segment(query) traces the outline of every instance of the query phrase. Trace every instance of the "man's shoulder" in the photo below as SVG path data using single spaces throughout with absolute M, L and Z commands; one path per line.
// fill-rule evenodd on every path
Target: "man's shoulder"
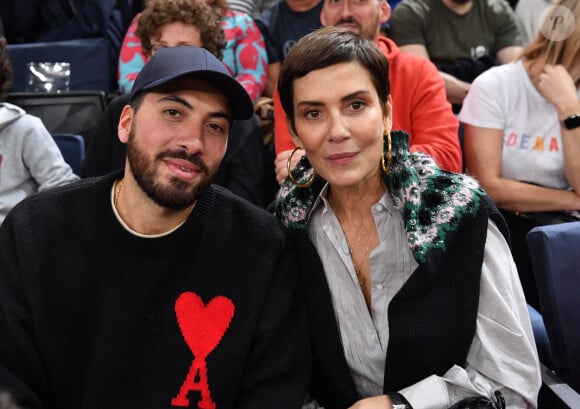
M 404 14 L 411 14 L 417 17 L 427 17 L 430 13 L 431 10 L 435 8 L 436 4 L 434 4 L 434 1 L 441 1 L 439 0 L 406 0 L 399 3 L 393 11 L 393 19 L 397 20 L 397 16 Z
M 73 214 L 86 215 L 89 208 L 94 205 L 94 187 L 97 182 L 95 178 L 90 179 L 82 179 L 68 184 L 30 195 L 18 203 L 9 213 L 6 220 L 11 219 L 13 225 L 25 230 L 31 228 L 34 230 L 42 226 L 46 227 L 50 225 L 54 227 L 74 218 Z
M 255 224 L 272 224 L 270 223 L 279 224 L 273 214 L 262 208 L 236 195 L 226 188 L 216 185 L 211 185 L 215 195 L 216 210 L 225 213 L 231 213 L 233 217 L 236 217 L 236 222 Z
M 98 178 L 90 178 L 86 179 L 82 179 L 62 186 L 56 187 L 46 191 L 33 194 L 27 197 L 20 202 L 16 207 L 24 207 L 40 209 L 45 208 L 50 208 L 54 206 L 61 205 L 68 202 L 73 203 L 80 200 L 87 195 L 89 195 L 96 183 Z M 92 200 L 89 196 L 86 200 Z
M 211 214 L 207 220 L 212 229 L 223 234 L 239 243 L 241 247 L 255 247 L 257 243 L 279 252 L 286 246 L 288 230 L 271 213 L 234 194 L 221 186 L 211 185 L 214 197 Z

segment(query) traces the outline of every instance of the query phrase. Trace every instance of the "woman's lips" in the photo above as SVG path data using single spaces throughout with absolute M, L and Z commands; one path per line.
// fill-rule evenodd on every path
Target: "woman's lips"
M 343 166 L 348 164 L 352 162 L 356 156 L 358 154 L 354 152 L 345 152 L 343 153 L 339 153 L 333 154 L 327 157 L 327 159 L 331 161 L 332 163 Z

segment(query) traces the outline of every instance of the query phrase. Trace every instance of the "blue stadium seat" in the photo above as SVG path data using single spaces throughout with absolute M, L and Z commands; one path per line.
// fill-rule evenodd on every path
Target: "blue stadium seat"
M 60 150 L 65 160 L 71 167 L 74 173 L 78 175 L 80 174 L 81 169 L 85 154 L 85 146 L 83 137 L 75 134 L 53 133 L 52 136 Z
M 539 296 L 541 311 L 550 345 L 552 357 L 552 370 L 578 393 L 580 389 L 580 250 L 580 222 L 569 222 L 559 224 L 536 227 L 529 232 L 527 239 Z

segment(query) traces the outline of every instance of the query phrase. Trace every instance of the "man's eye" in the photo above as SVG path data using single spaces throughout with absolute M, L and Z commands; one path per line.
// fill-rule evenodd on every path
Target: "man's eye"
M 358 111 L 364 108 L 365 104 L 364 102 L 360 101 L 355 101 L 351 103 L 350 106 L 353 110 Z
M 178 118 L 176 117 L 181 117 L 181 112 L 175 109 L 166 109 L 164 112 L 171 117 Z
M 224 133 L 226 132 L 224 127 L 220 125 L 215 123 L 212 123 L 208 125 L 212 130 L 220 133 Z

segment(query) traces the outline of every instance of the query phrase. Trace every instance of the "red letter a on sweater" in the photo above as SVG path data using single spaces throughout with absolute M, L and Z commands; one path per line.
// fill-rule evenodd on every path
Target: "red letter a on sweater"
M 229 325 L 234 313 L 234 306 L 231 300 L 222 296 L 215 297 L 205 306 L 199 296 L 192 292 L 184 292 L 177 299 L 175 308 L 178 324 L 182 334 L 194 357 L 192 364 L 178 395 L 172 399 L 172 406 L 188 407 L 190 402 L 187 396 L 190 391 L 199 391 L 202 399 L 198 402 L 197 409 L 215 409 L 216 405 L 212 400 L 207 375 L 206 358 L 220 342 Z

